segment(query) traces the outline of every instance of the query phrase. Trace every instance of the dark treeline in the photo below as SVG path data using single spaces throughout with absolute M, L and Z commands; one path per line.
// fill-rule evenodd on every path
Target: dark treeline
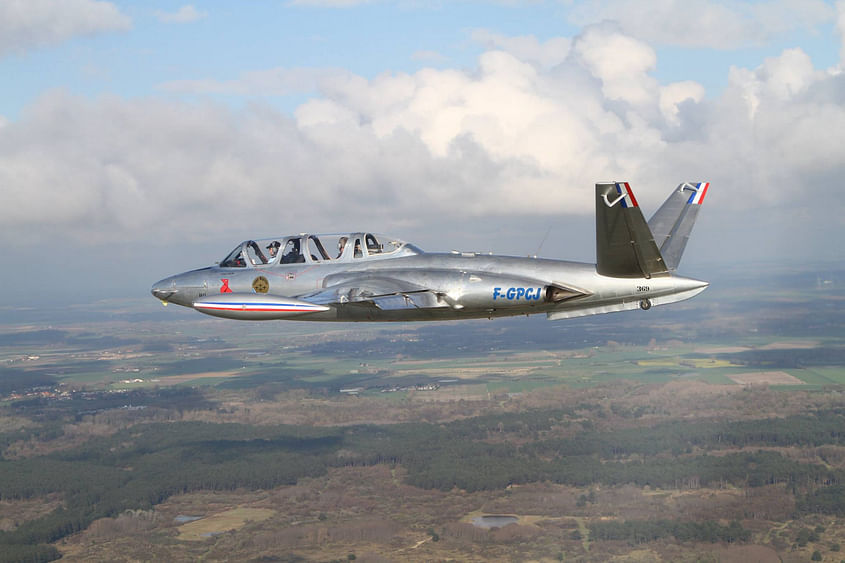
M 61 554 L 55 547 L 46 545 L 7 545 L 2 546 L 0 550 L 0 562 L 5 563 L 44 563 L 61 558 Z
M 691 488 L 726 485 L 754 487 L 775 483 L 787 483 L 798 497 L 799 511 L 838 514 L 845 494 L 844 473 L 821 465 L 795 462 L 775 452 L 737 452 L 726 455 L 672 454 L 690 445 L 703 446 L 805 445 L 839 443 L 842 414 L 831 412 L 774 420 L 703 424 L 663 424 L 634 431 L 588 432 L 581 438 L 566 440 L 543 440 L 541 433 L 570 420 L 574 412 L 561 409 L 484 416 L 446 424 L 411 423 L 395 425 L 324 428 L 183 422 L 138 424 L 105 438 L 97 438 L 75 448 L 29 459 L 0 461 L 0 499 L 30 499 L 60 492 L 64 503 L 60 509 L 0 535 L 0 552 L 25 553 L 26 546 L 35 546 L 33 554 L 50 553 L 43 546 L 85 528 L 96 518 L 116 516 L 126 509 L 150 508 L 175 494 L 198 490 L 267 489 L 296 482 L 301 476 L 321 477 L 329 468 L 347 465 L 400 464 L 406 469 L 407 482 L 420 487 L 449 490 L 455 487 L 469 491 L 500 489 L 512 483 L 547 481 L 575 486 L 634 484 L 665 488 Z M 511 442 L 490 443 L 491 434 L 512 432 L 535 437 L 534 442 L 520 447 Z M 679 537 L 692 532 L 682 527 L 664 533 Z M 637 457 L 620 460 L 621 452 Z
M 59 383 L 56 377 L 47 373 L 43 370 L 28 370 L 4 367 L 0 367 L 0 395 L 8 395 L 14 392 L 21 392 L 39 387 L 53 387 Z
M 525 449 L 534 449 L 537 454 L 548 455 L 564 451 L 568 455 L 583 455 L 598 454 L 606 458 L 636 454 L 654 455 L 664 452 L 679 454 L 694 448 L 714 448 L 760 446 L 814 446 L 845 443 L 845 417 L 841 409 L 822 412 L 812 415 L 798 415 L 780 418 L 732 422 L 672 421 L 646 429 L 637 428 L 607 432 L 588 431 L 567 439 L 537 441 Z
M 824 346 L 806 349 L 780 349 L 750 350 L 727 354 L 717 354 L 716 357 L 750 367 L 788 369 L 802 368 L 808 366 L 833 366 L 845 364 L 845 347 L 838 346 Z
M 845 484 L 840 483 L 829 487 L 821 488 L 812 491 L 798 500 L 798 508 L 801 512 L 830 514 L 838 516 L 845 516 Z
M 374 428 L 369 432 L 345 438 L 355 451 L 368 452 L 356 461 L 363 463 L 401 463 L 407 470 L 408 482 L 419 487 L 449 490 L 455 487 L 469 491 L 503 488 L 510 484 L 547 481 L 582 487 L 593 484 L 618 485 L 627 483 L 667 488 L 693 488 L 726 484 L 754 487 L 783 482 L 797 486 L 832 484 L 845 480 L 845 474 L 841 471 L 828 469 L 823 466 L 792 461 L 775 452 L 745 452 L 716 456 L 704 455 L 688 456 L 647 456 L 635 461 L 611 461 L 597 454 L 572 453 L 560 449 L 551 459 L 536 454 L 536 450 L 529 447 L 519 448 L 511 444 L 493 444 L 466 439 L 439 426 L 414 424 L 382 429 Z M 648 436 L 648 430 L 643 428 L 642 433 Z
M 725 526 L 713 521 L 682 522 L 666 520 L 630 520 L 625 522 L 618 521 L 596 522 L 589 525 L 590 539 L 595 540 L 623 540 L 635 545 L 670 537 L 685 542 L 720 542 L 731 543 L 748 541 L 751 536 L 751 532 L 743 527 L 737 520 Z

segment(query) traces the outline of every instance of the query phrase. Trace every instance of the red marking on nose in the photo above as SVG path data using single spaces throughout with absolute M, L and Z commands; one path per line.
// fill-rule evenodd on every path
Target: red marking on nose
M 232 291 L 229 287 L 229 279 L 221 279 L 222 285 L 220 289 L 220 293 L 232 293 Z

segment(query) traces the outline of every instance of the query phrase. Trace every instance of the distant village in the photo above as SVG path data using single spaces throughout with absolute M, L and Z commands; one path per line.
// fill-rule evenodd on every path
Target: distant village
M 38 386 L 23 390 L 14 391 L 7 395 L 0 398 L 0 401 L 16 401 L 38 399 L 44 399 L 52 401 L 67 401 L 82 400 L 93 401 L 100 400 L 107 397 L 113 397 L 116 395 L 128 393 L 129 389 L 94 390 L 74 389 L 67 389 L 62 383 L 54 387 L 52 386 Z M 127 405 L 121 408 L 144 408 Z
M 426 384 L 419 384 L 407 386 L 396 386 L 369 388 L 361 387 L 343 388 L 339 390 L 340 393 L 348 395 L 357 395 L 370 389 L 378 389 L 382 393 L 390 393 L 404 391 L 434 391 L 440 388 L 440 383 L 428 383 Z

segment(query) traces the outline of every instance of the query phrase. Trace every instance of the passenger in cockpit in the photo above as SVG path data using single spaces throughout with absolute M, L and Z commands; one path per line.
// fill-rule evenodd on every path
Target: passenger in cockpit
M 337 253 L 336 259 L 340 258 L 342 256 L 345 249 L 346 244 L 348 240 L 348 237 L 342 236 L 338 241 L 338 255 Z
M 373 234 L 366 234 L 365 240 L 368 251 L 369 254 L 380 253 L 381 251 L 381 247 Z
M 280 246 L 280 242 L 278 241 L 274 241 L 271 243 L 266 247 L 269 253 L 270 259 L 271 260 L 273 260 L 276 256 L 278 252 L 278 250 Z

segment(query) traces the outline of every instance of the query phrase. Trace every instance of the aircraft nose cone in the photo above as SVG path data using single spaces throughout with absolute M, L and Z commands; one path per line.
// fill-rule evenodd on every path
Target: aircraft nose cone
M 176 292 L 170 279 L 170 278 L 154 283 L 151 289 L 151 294 L 155 297 L 163 301 L 166 301 Z

